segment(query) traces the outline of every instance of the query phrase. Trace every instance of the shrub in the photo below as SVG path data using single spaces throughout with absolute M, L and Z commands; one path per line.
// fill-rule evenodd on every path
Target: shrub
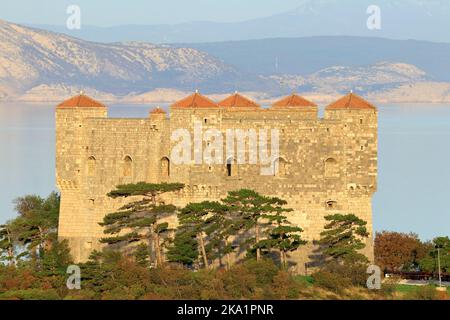
M 306 286 L 306 287 L 310 286 L 314 284 L 314 278 L 311 276 L 309 276 L 297 275 L 293 277 L 295 281 L 302 285 Z
M 181 267 L 176 267 L 172 266 L 171 268 L 164 268 L 152 269 L 150 272 L 150 282 L 153 286 L 154 293 L 159 296 L 163 296 L 167 299 L 198 299 L 200 296 L 200 285 L 202 281 L 195 273 Z
M 313 274 L 314 282 L 318 286 L 331 291 L 338 294 L 342 293 L 344 289 L 349 288 L 352 284 L 348 278 L 340 276 L 339 274 L 331 272 L 327 270 L 322 270 Z
M 357 263 L 359 262 L 342 264 L 334 261 L 331 261 L 322 266 L 321 270 L 313 274 L 314 282 L 318 286 L 339 294 L 343 292 L 343 290 L 352 286 L 366 287 L 367 275 L 366 273 L 367 267 L 364 263 Z
M 381 289 L 379 292 L 380 296 L 392 298 L 397 290 L 398 286 L 399 283 L 401 279 L 397 277 L 388 277 L 390 278 L 385 278 L 384 282 L 381 285 Z
M 262 259 L 261 261 L 249 260 L 244 263 L 244 267 L 251 273 L 255 275 L 257 284 L 259 286 L 263 286 L 271 284 L 274 278 L 278 273 L 279 269 L 272 260 L 268 259 Z
M 256 276 L 250 272 L 247 268 L 242 265 L 234 265 L 230 270 L 223 273 L 218 273 L 220 277 L 224 284 L 224 288 L 228 296 L 233 299 L 249 299 L 253 296 L 257 282 Z
M 305 286 L 300 284 L 294 280 L 294 279 L 290 273 L 284 271 L 280 271 L 273 279 L 273 282 L 271 288 L 272 295 L 271 299 L 280 299 L 284 300 L 289 299 L 298 299 L 300 294 L 301 290 L 305 288 Z
M 56 291 L 52 289 L 51 290 L 31 289 L 25 290 L 15 290 L 6 292 L 0 295 L 0 299 L 21 300 L 59 300 L 61 299 Z
M 366 287 L 366 282 L 368 276 L 366 272 L 367 268 L 367 265 L 359 263 L 355 263 L 341 264 L 335 262 L 331 262 L 326 264 L 323 269 L 329 272 L 334 274 L 338 277 L 347 279 L 353 286 Z
M 33 275 L 32 270 L 13 267 L 6 267 L 0 265 L 0 293 L 5 291 L 16 290 L 23 290 L 32 288 L 39 279 Z
M 71 290 L 64 298 L 64 300 L 92 300 L 96 299 L 96 294 L 94 291 L 86 289 L 82 289 L 80 290 Z
M 438 294 L 436 289 L 435 286 L 431 285 L 426 285 L 428 286 L 423 286 L 419 287 L 415 290 L 413 290 L 405 295 L 405 299 L 410 300 L 435 300 L 438 298 Z

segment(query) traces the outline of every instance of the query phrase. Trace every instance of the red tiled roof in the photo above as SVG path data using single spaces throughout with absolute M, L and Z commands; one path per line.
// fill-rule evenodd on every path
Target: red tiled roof
M 286 97 L 272 104 L 272 107 L 316 107 L 318 106 L 314 103 L 296 94 L 292 94 L 292 95 Z
M 328 110 L 353 109 L 371 109 L 375 111 L 376 107 L 361 97 L 353 93 L 350 93 L 345 96 L 332 103 L 325 108 Z
M 105 108 L 107 107 L 103 104 L 83 94 L 82 94 L 75 96 L 64 101 L 59 104 L 58 104 L 57 108 L 76 107 L 87 108 L 91 107 L 100 108 Z
M 197 92 L 183 99 L 178 101 L 171 105 L 172 108 L 217 108 L 218 106 L 215 102 Z
M 224 107 L 233 107 L 242 108 L 247 107 L 254 108 L 258 108 L 261 106 L 259 105 L 253 101 L 243 96 L 238 93 L 234 93 L 236 94 L 231 95 L 220 102 L 218 104 L 219 106 Z
M 163 109 L 158 106 L 158 107 L 155 108 L 149 113 L 154 114 L 166 114 L 166 113 Z

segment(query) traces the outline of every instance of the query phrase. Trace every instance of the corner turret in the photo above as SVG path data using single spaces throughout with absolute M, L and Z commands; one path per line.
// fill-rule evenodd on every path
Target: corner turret
M 107 117 L 107 107 L 103 104 L 87 96 L 80 92 L 80 94 L 64 101 L 56 107 L 56 166 L 56 177 L 58 188 L 63 189 L 66 187 L 73 188 L 78 186 L 79 182 L 79 176 L 81 171 L 82 159 L 84 124 L 85 118 Z
M 71 248 L 71 252 L 75 260 L 80 261 L 87 260 L 89 253 L 92 248 L 93 238 L 86 226 L 91 225 L 92 216 L 89 211 L 85 207 L 85 199 L 80 197 L 82 186 L 83 177 L 88 169 L 88 154 L 86 126 L 86 118 L 107 118 L 107 109 L 105 105 L 81 93 L 63 102 L 56 107 L 56 182 L 61 194 L 61 200 L 58 233 L 59 240 L 67 239 Z
M 325 119 L 338 121 L 342 123 L 342 138 L 345 143 L 347 162 L 346 166 L 347 178 L 346 177 L 347 188 L 352 191 L 372 194 L 376 191 L 377 161 L 377 108 L 373 105 L 361 97 L 352 92 L 332 103 L 325 108 Z

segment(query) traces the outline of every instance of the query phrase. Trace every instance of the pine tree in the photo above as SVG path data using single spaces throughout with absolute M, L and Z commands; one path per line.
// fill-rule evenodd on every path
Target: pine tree
M 140 243 L 136 248 L 135 252 L 134 253 L 135 260 L 137 264 L 144 267 L 148 267 L 150 262 L 150 257 L 151 255 L 149 246 L 144 243 Z
M 220 202 L 212 202 L 206 201 L 199 203 L 190 203 L 178 213 L 179 226 L 173 244 L 169 249 L 168 256 L 170 261 L 191 265 L 200 257 L 203 265 L 206 269 L 217 258 L 221 266 L 225 257 L 227 269 L 231 267 L 231 255 L 238 246 L 241 252 L 246 250 L 250 253 L 257 253 L 257 259 L 260 259 L 260 251 L 276 249 L 280 252 L 280 259 L 285 266 L 287 252 L 293 251 L 306 242 L 299 237 L 302 229 L 291 225 L 284 214 L 293 210 L 283 207 L 288 203 L 280 198 L 262 196 L 254 191 L 244 189 L 229 192 L 227 197 Z
M 131 243 L 143 240 L 147 240 L 149 247 L 154 250 L 156 257 L 156 265 L 161 267 L 163 263 L 161 239 L 170 231 L 166 222 L 161 222 L 161 219 L 173 215 L 176 211 L 176 206 L 158 203 L 158 198 L 164 193 L 181 190 L 185 185 L 178 183 L 168 183 L 156 184 L 141 182 L 136 184 L 119 185 L 116 189 L 108 193 L 109 197 L 114 198 L 135 196 L 139 197 L 139 200 L 133 201 L 123 206 L 116 212 L 106 215 L 100 225 L 105 227 L 104 233 L 113 235 L 112 236 L 103 238 L 100 241 L 109 245 L 114 245 L 123 247 Z
M 82 279 L 82 288 L 92 288 L 96 293 L 101 295 L 101 293 L 106 292 L 112 288 L 111 283 L 112 281 L 116 282 L 115 272 L 120 261 L 123 257 L 122 252 L 106 248 L 100 252 L 95 250 L 91 253 L 88 261 L 80 265 Z
M 260 241 L 257 245 L 258 248 L 272 250 L 270 249 L 275 249 L 279 251 L 281 264 L 285 269 L 287 265 L 287 252 L 291 252 L 297 250 L 302 245 L 306 244 L 308 241 L 303 240 L 300 235 L 303 230 L 299 227 L 291 224 L 283 213 L 292 212 L 292 209 L 288 209 L 281 207 L 287 203 L 284 200 L 273 198 L 277 205 L 273 214 L 265 214 L 263 217 L 268 220 L 271 226 L 268 230 L 268 238 Z
M 44 276 L 65 276 L 68 265 L 72 264 L 72 260 L 69 247 L 67 240 L 58 241 L 55 233 L 52 240 L 51 239 L 52 244 L 49 248 L 41 253 L 41 270 L 39 271 L 39 275 Z
M 256 251 L 256 260 L 259 261 L 261 257 L 261 252 L 260 241 L 264 239 L 261 238 L 261 228 L 270 228 L 270 224 L 264 223 L 266 221 L 271 219 L 275 215 L 284 212 L 292 211 L 292 209 L 286 209 L 282 207 L 288 203 L 280 198 L 263 196 L 255 191 L 246 189 L 241 189 L 241 190 L 229 192 L 227 197 L 223 201 L 229 208 L 230 212 L 241 217 L 243 221 L 242 228 L 247 231 L 253 229 L 254 231 L 254 237 L 251 237 L 248 242 L 252 244 L 248 251 Z
M 187 228 L 178 227 L 173 241 L 171 245 L 168 250 L 167 255 L 169 261 L 183 264 L 184 265 L 191 266 L 196 262 L 199 255 L 197 236 L 196 232 L 191 230 Z
M 369 236 L 366 227 L 367 222 L 359 218 L 353 214 L 342 215 L 342 214 L 331 215 L 325 216 L 325 219 L 330 222 L 324 226 L 325 231 L 321 232 L 321 237 L 319 244 L 324 246 L 323 253 L 326 257 L 330 258 L 339 263 L 367 263 L 368 261 L 367 257 L 357 251 L 364 249 L 365 245 L 363 240 Z
M 171 261 L 184 263 L 190 265 L 198 258 L 199 251 L 205 268 L 209 268 L 209 260 L 213 260 L 215 256 L 207 257 L 211 250 L 206 248 L 211 248 L 210 242 L 213 235 L 217 236 L 217 229 L 221 230 L 218 215 L 222 215 L 227 210 L 225 206 L 217 202 L 211 202 L 207 201 L 199 203 L 189 203 L 186 207 L 179 211 L 178 216 L 179 226 L 174 240 L 174 244 L 169 251 Z
M 11 228 L 11 227 L 8 223 L 4 225 L 0 225 L 0 261 L 7 261 L 9 265 L 14 265 L 15 263 L 15 245 L 13 235 Z
M 432 242 L 430 249 L 427 256 L 420 260 L 420 268 L 425 271 L 438 273 L 438 248 L 439 250 L 439 262 L 442 272 L 450 273 L 450 237 L 435 237 Z
M 204 231 L 207 236 L 207 240 L 206 251 L 210 256 L 212 260 L 219 259 L 220 265 L 223 265 L 222 258 L 225 257 L 227 270 L 230 270 L 231 266 L 231 255 L 235 249 L 232 242 L 240 241 L 239 234 L 246 230 L 245 226 L 247 225 L 246 217 L 242 216 L 240 211 L 236 210 L 227 204 L 221 204 L 216 206 L 212 212 L 213 213 L 206 222 Z
M 51 249 L 52 241 L 57 232 L 59 212 L 60 198 L 59 194 L 53 192 L 45 199 L 35 195 L 29 195 L 15 200 L 15 209 L 19 215 L 18 217 L 8 223 L 10 235 L 12 234 L 16 242 L 26 250 L 20 255 L 22 256 L 26 254 L 30 255 L 33 261 L 37 262 L 44 251 Z
M 222 200 L 225 204 L 232 208 L 232 212 L 242 217 L 244 222 L 243 228 L 247 231 L 253 228 L 254 234 L 253 245 L 256 245 L 260 240 L 260 231 L 259 220 L 262 214 L 261 206 L 263 205 L 264 201 L 264 197 L 252 190 L 244 189 L 233 191 L 229 192 L 226 198 Z M 260 258 L 260 248 L 256 248 L 256 259 L 259 260 Z M 249 240 L 250 243 L 253 240 Z

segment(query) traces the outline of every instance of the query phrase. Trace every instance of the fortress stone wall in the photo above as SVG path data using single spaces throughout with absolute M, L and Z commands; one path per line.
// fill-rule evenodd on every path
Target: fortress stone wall
M 196 93 L 170 106 L 169 114 L 158 108 L 150 112 L 148 118 L 137 119 L 125 118 L 108 118 L 106 106 L 84 95 L 77 96 L 63 102 L 56 109 L 56 175 L 57 185 L 61 193 L 61 206 L 59 226 L 59 239 L 68 239 L 75 261 L 85 261 L 92 250 L 100 248 L 99 239 L 105 236 L 99 223 L 106 214 L 112 212 L 129 200 L 108 198 L 106 194 L 119 184 L 134 183 L 142 181 L 157 183 L 165 181 L 185 183 L 186 187 L 181 191 L 167 196 L 167 202 L 182 206 L 190 202 L 222 199 L 228 191 L 243 188 L 253 189 L 265 195 L 277 196 L 288 201 L 288 206 L 294 209 L 289 220 L 304 229 L 302 236 L 309 241 L 308 245 L 290 255 L 290 259 L 297 262 L 297 271 L 302 273 L 314 250 L 314 240 L 318 239 L 325 223 L 324 216 L 335 213 L 353 213 L 368 222 L 370 234 L 365 254 L 373 259 L 372 234 L 372 197 L 377 187 L 377 111 L 375 107 L 355 94 L 350 94 L 325 107 L 324 118 L 319 118 L 316 105 L 296 95 L 289 96 L 266 109 L 236 93 L 218 104 Z M 279 156 L 276 160 L 278 171 L 272 175 L 260 175 L 261 164 L 237 164 L 234 157 L 220 164 L 176 164 L 171 159 L 171 150 L 178 141 L 171 141 L 171 134 L 178 129 L 187 129 L 194 134 L 194 123 L 201 123 L 203 131 L 209 128 L 217 129 L 225 135 L 226 129 L 277 129 L 279 133 Z M 203 140 L 203 148 L 207 148 L 210 142 Z M 170 222 L 176 225 L 176 216 Z

